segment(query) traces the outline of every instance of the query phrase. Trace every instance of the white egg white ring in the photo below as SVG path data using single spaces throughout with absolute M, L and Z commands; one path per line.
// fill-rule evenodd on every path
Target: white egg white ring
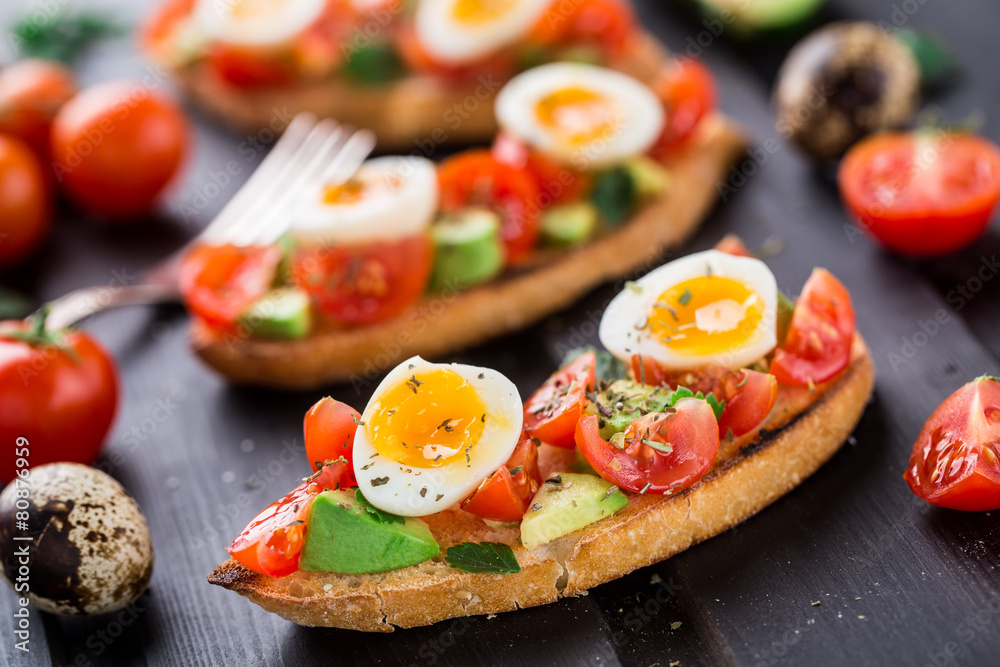
M 359 487 L 369 502 L 380 510 L 403 516 L 424 516 L 444 510 L 472 494 L 484 479 L 507 461 L 519 441 L 523 416 L 523 406 L 516 386 L 499 372 L 487 368 L 458 364 L 433 364 L 417 356 L 402 363 L 387 375 L 375 391 L 362 416 L 362 422 L 367 423 L 379 406 L 379 397 L 411 376 L 433 369 L 450 369 L 461 375 L 477 392 L 485 407 L 487 416 L 482 436 L 469 452 L 469 459 L 435 468 L 417 468 L 389 460 L 376 451 L 363 424 L 356 429 L 353 453 L 353 467 Z
M 526 35 L 544 15 L 554 0 L 520 0 L 502 18 L 479 25 L 472 25 L 458 21 L 454 18 L 456 0 L 421 0 L 417 7 L 414 21 L 417 38 L 422 46 L 435 60 L 448 64 L 462 64 L 477 60 L 515 42 Z
M 535 148 L 583 171 L 590 170 L 618 162 L 648 150 L 661 135 L 665 121 L 664 105 L 649 88 L 637 80 L 619 72 L 595 66 L 570 63 L 555 63 L 534 68 L 515 77 L 500 91 L 495 104 L 496 117 L 500 126 Z M 582 88 L 609 97 L 617 103 L 621 118 L 601 138 L 579 147 L 568 147 L 540 122 L 537 112 L 538 103 L 552 93 L 572 88 Z
M 234 15 L 239 0 L 198 0 L 193 13 L 195 21 L 209 38 L 229 44 L 256 47 L 265 47 L 281 45 L 290 41 L 309 27 L 321 16 L 326 4 L 326 0 L 287 0 L 279 10 L 268 15 L 244 18 Z
M 627 287 L 612 300 L 602 317 L 599 329 L 599 337 L 603 346 L 618 358 L 628 361 L 634 354 L 653 359 L 667 368 L 683 370 L 706 364 L 718 364 L 731 369 L 739 369 L 767 355 L 776 346 L 777 296 L 776 280 L 770 270 L 761 260 L 734 256 L 714 250 L 709 250 L 679 259 L 657 268 Z M 706 355 L 682 354 L 667 347 L 645 330 L 645 322 L 655 302 L 664 291 L 680 283 L 707 274 L 740 281 L 760 297 L 764 304 L 763 317 L 749 337 L 737 348 Z
M 393 178 L 402 181 L 396 191 L 375 197 L 368 197 L 355 204 L 345 205 L 329 205 L 322 202 L 322 188 L 317 188 L 305 193 L 292 213 L 292 224 L 289 232 L 296 244 L 305 247 L 396 240 L 418 235 L 427 231 L 438 210 L 440 189 L 435 164 L 425 158 L 414 156 L 386 156 L 367 161 L 357 172 L 359 178 Z

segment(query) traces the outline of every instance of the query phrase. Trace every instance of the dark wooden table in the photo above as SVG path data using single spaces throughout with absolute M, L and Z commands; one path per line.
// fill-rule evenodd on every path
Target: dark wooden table
M 179 307 L 136 309 L 102 315 L 85 325 L 114 352 L 122 368 L 123 394 L 119 416 L 100 465 L 121 481 L 137 499 L 149 520 L 157 555 L 152 584 L 130 614 L 88 619 L 59 618 L 32 611 L 31 655 L 13 651 L 12 592 L 0 593 L 0 663 L 58 665 L 534 664 L 611 665 L 781 664 L 984 665 L 1000 662 L 1000 535 L 996 516 L 933 509 L 912 496 L 901 478 L 913 440 L 930 412 L 961 384 L 983 373 L 1000 374 L 1000 280 L 996 280 L 1000 230 L 997 224 L 978 244 L 950 258 L 925 262 L 899 260 L 845 230 L 846 218 L 829 175 L 816 173 L 785 144 L 740 166 L 751 175 L 711 216 L 690 249 L 706 249 L 726 232 L 739 232 L 754 246 L 772 237 L 785 243 L 785 251 L 770 261 L 782 288 L 795 294 L 814 265 L 825 265 L 843 279 L 854 296 L 860 330 L 872 348 L 878 372 L 877 392 L 851 442 L 804 485 L 742 525 L 669 560 L 590 591 L 590 595 L 491 618 L 478 617 L 385 635 L 297 627 L 204 580 L 225 554 L 223 547 L 260 508 L 289 489 L 307 468 L 301 449 L 301 417 L 319 392 L 295 395 L 231 388 L 197 361 L 186 348 L 186 316 Z M 198 131 L 193 165 L 166 203 L 162 218 L 132 229 L 107 229 L 76 219 L 61 219 L 54 239 L 36 263 L 3 280 L 42 301 L 76 287 L 127 280 L 195 234 L 227 200 L 261 157 L 253 136 L 235 134 L 193 111 Z M 954 121 L 978 110 L 985 112 L 985 134 L 1000 141 L 999 5 L 993 0 L 832 0 L 820 19 L 861 18 L 935 29 L 959 54 L 965 73 L 932 99 Z M 720 79 L 722 108 L 753 131 L 760 145 L 773 136 L 768 92 L 787 44 L 749 45 L 713 37 L 694 15 L 665 1 L 646 0 L 641 11 L 645 24 L 678 51 L 702 40 L 704 57 Z M 558 364 L 557 345 L 598 312 L 614 291 L 610 286 L 529 331 L 453 356 L 454 360 L 496 367 L 529 392 Z M 82 83 L 148 74 L 155 86 L 169 85 L 140 58 L 130 40 L 118 40 L 91 53 L 78 67 Z M 207 185 L 229 160 L 237 160 L 243 172 L 213 198 Z M 373 388 L 332 387 L 334 396 L 362 406 Z M 124 20 L 134 21 L 149 8 L 120 0 L 112 4 Z M 44 11 L 45 2 L 3 3 L 4 24 L 16 10 Z M 918 334 L 940 312 L 947 320 L 931 337 Z M 915 354 L 900 365 L 889 361 L 909 344 Z M 970 299 L 955 297 L 959 287 L 977 290 Z

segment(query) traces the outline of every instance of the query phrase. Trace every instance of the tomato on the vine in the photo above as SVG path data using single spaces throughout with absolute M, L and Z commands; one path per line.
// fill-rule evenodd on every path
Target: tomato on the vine
M 90 464 L 100 453 L 116 411 L 118 398 L 118 379 L 114 361 L 101 345 L 87 333 L 77 330 L 50 332 L 44 331 L 44 318 L 36 316 L 33 320 L 0 322 L 0 438 L 9 444 L 0 460 L 0 479 L 12 480 L 18 467 L 13 444 L 20 438 L 26 438 L 30 452 L 26 462 L 31 467 L 61 461 Z
M 583 353 L 566 366 L 552 375 L 524 404 L 524 430 L 527 436 L 537 438 L 546 443 L 564 448 L 574 448 L 574 433 L 587 401 L 587 393 L 594 391 L 596 384 L 596 353 L 592 350 Z
M 477 491 L 461 505 L 464 510 L 485 519 L 507 522 L 516 522 L 521 520 L 532 498 L 540 486 L 542 480 L 538 465 L 537 446 L 529 439 L 524 439 L 517 446 L 505 465 L 499 468 L 481 484 Z
M 904 478 L 917 496 L 936 506 L 968 511 L 1000 511 L 1000 379 L 988 377 L 981 377 L 965 385 L 946 399 L 930 416 L 916 440 Z
M 622 449 L 601 437 L 598 416 L 584 416 L 578 423 L 575 436 L 577 445 L 582 455 L 601 477 L 623 488 L 638 493 L 673 494 L 694 485 L 709 469 L 719 449 L 718 425 L 712 408 L 705 400 L 685 398 L 676 402 L 673 413 L 649 413 L 633 421 L 623 434 Z
M 816 268 L 808 279 L 796 304 L 785 341 L 775 352 L 769 371 L 784 385 L 805 386 L 830 379 L 846 368 L 849 362 L 855 329 L 855 315 L 849 292 L 834 276 L 824 269 Z

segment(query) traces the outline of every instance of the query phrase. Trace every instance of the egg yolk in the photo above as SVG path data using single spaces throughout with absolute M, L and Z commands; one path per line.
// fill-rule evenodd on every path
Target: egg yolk
M 542 125 L 568 145 L 578 146 L 590 143 L 602 138 L 606 138 L 613 133 L 619 115 L 616 105 L 612 99 L 599 93 L 580 87 L 572 87 L 553 92 L 538 100 L 536 107 L 536 114 Z
M 453 17 L 458 23 L 469 25 L 482 25 L 491 23 L 500 19 L 519 4 L 519 0 L 457 0 L 453 7 Z
M 321 199 L 324 204 L 348 206 L 382 195 L 387 195 L 399 189 L 403 180 L 392 174 L 381 174 L 376 177 L 361 178 L 357 177 L 349 179 L 345 182 L 326 186 L 322 191 Z
M 461 375 L 450 369 L 440 369 L 412 375 L 404 382 L 391 388 L 379 397 L 377 406 L 365 424 L 366 432 L 376 451 L 386 458 L 408 466 L 423 468 L 435 468 L 458 462 L 467 463 L 470 450 L 480 441 L 485 425 L 486 409 L 477 391 Z
M 764 315 L 764 304 L 757 294 L 737 280 L 715 276 L 701 276 L 680 283 L 663 292 L 651 308 L 645 328 L 665 346 L 680 354 L 695 355 L 713 354 L 737 347 L 747 341 L 754 332 Z

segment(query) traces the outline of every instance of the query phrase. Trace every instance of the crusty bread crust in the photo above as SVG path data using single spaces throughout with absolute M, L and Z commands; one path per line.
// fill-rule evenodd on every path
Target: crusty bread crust
M 375 132 L 381 149 L 409 151 L 444 144 L 478 143 L 491 139 L 497 131 L 492 102 L 504 82 L 487 75 L 465 87 L 444 84 L 428 76 L 412 77 L 385 85 L 363 85 L 335 79 L 328 79 L 275 89 L 242 89 L 222 83 L 200 62 L 174 70 L 177 82 L 197 104 L 240 130 L 254 133 L 264 128 L 279 129 L 297 112 L 308 111 L 358 127 L 365 127 Z M 651 34 L 639 33 L 622 55 L 609 66 L 645 82 L 652 82 L 669 57 L 666 50 Z
M 440 558 L 396 571 L 362 575 L 303 572 L 277 579 L 260 575 L 229 559 L 208 576 L 209 582 L 235 591 L 267 610 L 299 624 L 382 632 L 434 623 L 449 618 L 506 611 L 542 604 L 582 591 L 668 557 L 742 522 L 800 484 L 841 447 L 859 419 L 874 388 L 874 365 L 860 335 L 855 340 L 851 365 L 836 379 L 819 388 L 809 403 L 785 402 L 796 409 L 774 411 L 767 425 L 775 429 L 745 442 L 738 452 L 722 457 L 699 483 L 674 497 L 629 494 L 630 505 L 616 515 L 528 552 L 517 542 L 517 528 L 491 530 L 481 521 L 461 511 L 448 511 L 426 518 L 442 547 L 465 541 L 504 541 L 512 546 L 523 570 L 515 575 L 474 574 L 449 568 Z
M 433 358 L 524 327 L 568 306 L 599 284 L 647 267 L 667 249 L 678 247 L 693 234 L 715 200 L 718 183 L 724 179 L 725 171 L 747 144 L 744 135 L 721 115 L 706 119 L 690 149 L 671 164 L 669 192 L 645 206 L 618 229 L 579 248 L 558 252 L 538 252 L 531 262 L 490 283 L 462 292 L 428 296 L 403 315 L 382 323 L 347 330 L 322 322 L 307 338 L 296 341 L 276 341 L 218 333 L 197 322 L 192 323 L 191 340 L 194 350 L 205 362 L 235 383 L 290 389 L 308 389 L 332 382 L 370 380 L 415 354 Z

